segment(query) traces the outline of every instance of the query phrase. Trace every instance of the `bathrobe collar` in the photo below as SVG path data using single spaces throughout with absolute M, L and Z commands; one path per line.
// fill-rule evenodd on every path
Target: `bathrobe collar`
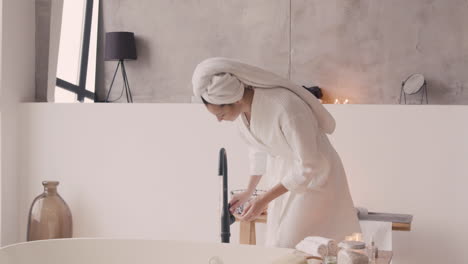
M 262 120 L 261 114 L 262 114 L 261 108 L 262 106 L 262 95 L 263 97 L 262 91 L 255 90 L 252 101 L 251 110 L 251 114 L 250 123 L 243 112 L 239 117 L 239 126 L 246 133 L 242 133 L 247 137 L 247 140 L 261 149 L 266 150 L 268 149 L 266 145 L 260 140 L 258 138 L 255 131 L 259 121 Z

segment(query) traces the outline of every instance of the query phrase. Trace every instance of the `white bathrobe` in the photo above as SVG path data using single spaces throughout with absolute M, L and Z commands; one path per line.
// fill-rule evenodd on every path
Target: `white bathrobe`
M 271 246 L 292 248 L 307 236 L 322 236 L 340 241 L 354 232 L 360 232 L 360 228 L 349 190 L 345 173 L 340 158 L 330 143 L 326 135 L 318 126 L 317 121 L 310 107 L 301 99 L 289 90 L 282 88 L 272 88 L 270 89 L 255 89 L 252 105 L 250 125 L 243 113 L 236 121 L 242 136 L 249 146 L 250 171 L 251 175 L 264 175 L 270 188 L 279 183 L 283 184 L 289 191 L 269 204 L 268 215 L 266 245 Z

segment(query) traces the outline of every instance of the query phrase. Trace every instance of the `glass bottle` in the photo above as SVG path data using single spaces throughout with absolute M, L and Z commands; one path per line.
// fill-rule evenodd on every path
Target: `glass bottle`
M 239 206 L 235 212 L 235 214 L 242 214 L 243 210 L 243 209 L 247 203 L 253 199 L 254 199 L 258 196 L 262 195 L 263 194 L 267 192 L 265 190 L 255 189 L 254 193 L 252 195 L 246 203 Z M 237 190 L 231 190 L 230 194 L 232 199 L 232 196 L 238 194 L 242 193 L 246 191 L 246 189 L 239 189 Z
M 377 249 L 373 240 L 371 241 L 371 245 L 367 246 L 367 255 L 369 259 L 369 264 L 375 264 L 376 262 L 376 255 Z
M 72 217 L 71 212 L 67 204 L 57 192 L 58 181 L 43 181 L 44 191 L 41 195 L 37 196 L 32 203 L 29 215 L 27 235 L 27 241 L 64 238 L 72 238 Z

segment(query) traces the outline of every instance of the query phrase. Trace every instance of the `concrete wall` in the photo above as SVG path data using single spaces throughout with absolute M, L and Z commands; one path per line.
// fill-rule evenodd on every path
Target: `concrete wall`
M 347 1 L 339 0 L 325 1 L 315 0 L 292 0 L 292 79 L 301 82 L 315 80 L 330 92 L 332 98 L 349 98 L 354 103 L 394 103 L 398 101 L 401 82 L 411 73 L 420 72 L 427 76 L 430 103 L 441 104 L 468 104 L 468 76 L 465 70 L 468 65 L 468 34 L 465 26 L 468 22 L 468 5 L 466 1 L 422 0 L 409 1 L 399 0 L 386 1 L 362 0 Z
M 272 1 L 268 0 L 248 1 L 250 0 L 231 1 L 209 0 L 204 1 L 190 0 L 180 2 L 169 0 L 154 1 L 150 0 L 140 0 L 137 5 L 133 0 L 115 1 L 102 0 L 104 31 L 132 31 L 136 32 L 138 60 L 127 62 L 128 75 L 135 101 L 140 102 L 190 102 L 192 93 L 191 86 L 191 75 L 196 64 L 210 56 L 225 56 L 238 58 L 267 68 L 284 76 L 288 75 L 289 41 L 289 0 Z M 105 62 L 103 66 L 104 72 L 98 72 L 98 94 L 101 99 L 104 93 L 103 87 L 109 87 L 117 62 Z M 121 77 L 119 77 L 112 94 L 113 99 L 119 96 L 121 85 Z
M 203 1 L 191 0 L 181 2 L 166 0 L 157 1 L 143 0 L 136 4 L 131 0 L 102 0 L 102 13 L 103 31 L 133 30 L 138 38 L 137 43 L 139 59 L 127 64 L 130 83 L 137 102 L 189 102 L 191 94 L 190 79 L 194 67 L 202 59 L 212 56 L 223 56 L 234 57 L 266 68 L 286 77 L 291 73 L 291 79 L 301 84 L 317 84 L 325 89 L 328 100 L 349 98 L 351 103 L 388 104 L 398 103 L 401 83 L 411 73 L 419 72 L 427 75 L 430 104 L 468 104 L 467 84 L 468 50 L 467 32 L 464 25 L 468 24 L 468 4 L 463 0 L 416 0 L 412 1 L 396 0 L 389 1 L 381 0 L 326 0 L 232 1 L 210 0 Z M 97 87 L 98 95 L 102 100 L 110 83 L 116 62 L 99 62 Z M 409 101 L 414 103 L 420 96 L 412 96 Z M 119 89 L 114 89 L 112 96 L 119 96 Z M 101 38 L 100 49 L 102 54 L 103 42 Z
M 1 243 L 6 244 L 18 241 L 18 233 L 15 229 L 18 221 L 18 203 L 17 196 L 18 192 L 17 161 L 17 134 L 18 102 L 30 102 L 34 101 L 35 93 L 34 89 L 35 79 L 35 1 L 31 0 L 3 0 L 2 15 L 2 30 L 1 91 L 0 102 L 1 124 L 1 211 Z
M 14 229 L 24 240 L 29 206 L 35 196 L 42 192 L 41 181 L 49 179 L 62 181 L 59 190 L 72 209 L 75 223 L 75 237 L 105 237 L 219 241 L 219 231 L 217 210 L 219 184 L 217 174 L 217 154 L 220 147 L 226 147 L 229 161 L 230 189 L 244 187 L 247 180 L 246 150 L 232 123 L 218 123 L 201 105 L 191 104 L 91 104 L 26 104 L 21 106 L 20 131 L 20 187 L 18 197 L 20 218 Z M 337 130 L 331 138 L 344 163 L 355 204 L 367 207 L 371 211 L 406 213 L 415 215 L 412 232 L 393 232 L 394 264 L 426 263 L 468 263 L 468 253 L 464 248 L 467 232 L 468 213 L 465 209 L 468 168 L 466 161 L 468 154 L 468 106 L 398 106 L 366 105 L 327 105 L 337 121 Z M 235 224 L 233 232 L 233 242 L 237 242 L 238 230 Z M 259 228 L 258 233 L 262 244 L 264 230 Z

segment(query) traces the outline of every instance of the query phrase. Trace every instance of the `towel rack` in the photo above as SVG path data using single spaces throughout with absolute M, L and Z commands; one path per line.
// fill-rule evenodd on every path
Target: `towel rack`
M 367 212 L 367 210 L 361 211 L 363 210 L 358 210 L 358 219 L 365 221 L 375 221 L 392 222 L 392 230 L 397 231 L 411 231 L 411 225 L 413 217 L 412 215 L 406 214 L 385 213 L 375 212 Z

